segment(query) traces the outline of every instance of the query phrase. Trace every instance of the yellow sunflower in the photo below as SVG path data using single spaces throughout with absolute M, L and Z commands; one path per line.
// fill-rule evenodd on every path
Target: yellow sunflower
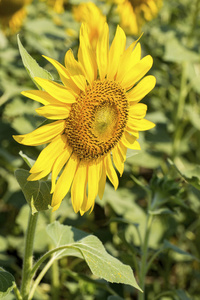
M 139 43 L 134 42 L 125 51 L 126 37 L 124 32 L 119 25 L 109 50 L 109 31 L 107 23 L 105 23 L 95 51 L 91 48 L 87 24 L 82 24 L 80 30 L 80 42 L 77 61 L 74 57 L 72 51 L 68 50 L 65 57 L 65 67 L 54 59 L 46 57 L 48 61 L 52 63 L 59 73 L 62 85 L 50 80 L 39 78 L 34 79 L 44 90 L 33 90 L 22 92 L 22 94 L 45 105 L 35 110 L 38 114 L 53 121 L 49 124 L 42 126 L 30 133 L 23 135 L 14 136 L 15 140 L 21 144 L 35 146 L 49 143 L 42 151 L 30 171 L 31 175 L 27 179 L 32 181 L 41 179 L 51 173 L 52 191 L 53 195 L 51 205 L 55 211 L 71 188 L 71 198 L 74 211 L 83 214 L 94 206 L 95 199 L 98 195 L 102 199 L 107 176 L 116 190 L 118 186 L 118 178 L 115 167 L 122 176 L 127 148 L 134 149 L 141 149 L 137 140 L 139 131 L 153 128 L 154 124 L 144 118 L 147 110 L 147 105 L 138 102 L 155 86 L 155 77 L 151 75 L 144 77 L 153 64 L 152 56 L 148 55 L 141 59 L 141 47 Z
M 120 17 L 120 24 L 122 27 L 127 33 L 137 35 L 141 30 L 142 25 L 147 21 L 149 21 L 156 17 L 157 14 L 162 4 L 162 0 L 113 0 L 114 2 L 118 4 L 117 10 L 118 10 Z
M 103 28 L 106 18 L 102 13 L 100 9 L 92 2 L 88 2 L 86 3 L 82 3 L 77 6 L 73 6 L 73 13 L 75 20 L 82 23 L 83 22 L 87 23 L 89 32 L 89 38 L 93 48 L 95 49 L 97 44 L 98 39 Z
M 8 33 L 14 34 L 15 33 L 19 30 L 22 25 L 23 21 L 26 16 L 26 5 L 30 3 L 33 0 L 0 0 L 0 22 L 5 32 Z

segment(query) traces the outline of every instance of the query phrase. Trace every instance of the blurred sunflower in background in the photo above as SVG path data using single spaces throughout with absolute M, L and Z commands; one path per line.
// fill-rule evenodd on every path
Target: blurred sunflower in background
M 141 48 L 140 43 L 134 42 L 126 50 L 126 35 L 119 25 L 109 50 L 109 30 L 106 22 L 97 41 L 95 52 L 91 45 L 88 25 L 83 23 L 80 29 L 80 43 L 78 53 L 78 60 L 75 59 L 71 50 L 67 51 L 65 58 L 65 67 L 52 58 L 45 57 L 57 69 L 63 84 L 59 84 L 53 81 L 41 78 L 33 78 L 43 90 L 32 90 L 23 92 L 24 95 L 45 105 L 35 110 L 38 114 L 53 121 L 36 129 L 29 134 L 14 136 L 15 140 L 21 144 L 35 146 L 49 143 L 40 154 L 31 170 L 28 180 L 32 181 L 41 179 L 51 173 L 52 191 L 53 195 L 51 204 L 54 210 L 58 209 L 63 199 L 71 188 L 71 198 L 74 211 L 83 214 L 87 211 L 93 209 L 96 196 L 103 197 L 107 176 L 116 190 L 118 186 L 118 178 L 115 167 L 121 175 L 123 174 L 127 148 L 134 149 L 141 149 L 138 141 L 139 131 L 147 130 L 153 128 L 154 124 L 144 118 L 146 114 L 147 106 L 138 102 L 155 87 L 155 77 L 151 75 L 144 77 L 151 67 L 153 62 L 152 57 L 148 55 L 141 59 Z
M 117 4 L 117 10 L 119 14 L 120 18 L 120 26 L 124 29 L 127 34 L 132 34 L 137 35 L 141 32 L 141 28 L 146 22 L 150 21 L 157 16 L 158 12 L 162 5 L 162 0 L 113 0 L 111 1 Z
M 31 0 L 0 0 L 0 23 L 4 32 L 7 34 L 13 34 L 17 32 L 18 32 L 22 25 L 27 13 L 26 10 L 26 5 L 33 1 Z
M 88 24 L 89 35 L 89 39 L 94 49 L 96 48 L 97 42 L 104 25 L 106 18 L 102 13 L 100 9 L 92 2 L 88 2 L 86 3 L 82 3 L 76 6 L 74 6 L 72 10 L 75 20 L 79 22 L 84 22 Z

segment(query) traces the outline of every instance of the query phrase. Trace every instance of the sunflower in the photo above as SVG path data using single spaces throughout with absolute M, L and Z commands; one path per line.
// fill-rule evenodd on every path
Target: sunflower
M 26 5 L 30 3 L 33 0 L 0 0 L 0 23 L 2 24 L 3 30 L 7 33 L 9 33 L 13 34 L 19 30 L 22 25 L 23 21 L 26 16 Z
M 75 20 L 82 23 L 83 22 L 87 23 L 89 32 L 89 38 L 93 48 L 95 49 L 97 44 L 98 39 L 103 28 L 106 18 L 102 13 L 100 9 L 92 2 L 88 2 L 86 3 L 82 3 L 77 6 L 73 6 L 73 13 Z
M 122 27 L 127 33 L 136 35 L 141 32 L 141 28 L 146 21 L 149 21 L 156 17 L 157 14 L 162 4 L 162 0 L 111 0 L 118 4 L 117 9 L 120 16 L 120 24 Z
M 125 51 L 126 37 L 124 31 L 118 26 L 109 50 L 109 31 L 107 23 L 105 23 L 95 51 L 91 48 L 87 24 L 82 24 L 80 30 L 80 43 L 78 53 L 78 61 L 74 58 L 72 50 L 68 50 L 65 56 L 65 67 L 52 58 L 45 57 L 57 69 L 63 84 L 41 78 L 34 78 L 37 83 L 44 91 L 32 90 L 21 93 L 26 96 L 45 105 L 36 109 L 38 114 L 54 121 L 40 127 L 29 134 L 14 136 L 14 140 L 22 144 L 35 146 L 49 143 L 41 152 L 30 172 L 29 181 L 41 179 L 51 173 L 51 182 L 52 204 L 53 210 L 57 210 L 71 186 L 71 198 L 74 211 L 83 214 L 94 206 L 95 199 L 98 195 L 102 199 L 107 176 L 116 190 L 118 186 L 118 178 L 116 168 L 122 176 L 127 148 L 134 149 L 141 149 L 137 140 L 139 131 L 153 128 L 154 124 L 144 118 L 147 109 L 146 105 L 138 102 L 155 87 L 155 77 L 151 75 L 144 77 L 153 64 L 152 56 L 148 55 L 141 59 L 141 45 L 135 41 Z

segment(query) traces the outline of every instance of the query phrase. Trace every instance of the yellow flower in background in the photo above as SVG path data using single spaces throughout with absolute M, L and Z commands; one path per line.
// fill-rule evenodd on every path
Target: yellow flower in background
M 155 77 L 151 75 L 144 77 L 151 67 L 153 62 L 152 57 L 148 55 L 141 59 L 141 48 L 140 43 L 134 42 L 125 51 L 126 39 L 124 31 L 118 26 L 109 50 L 109 30 L 106 22 L 97 43 L 95 52 L 91 46 L 88 27 L 85 23 L 81 25 L 80 34 L 80 42 L 77 61 L 74 57 L 72 51 L 68 50 L 65 57 L 65 67 L 54 59 L 46 57 L 48 61 L 52 63 L 59 73 L 62 84 L 42 78 L 34 78 L 43 90 L 32 90 L 23 92 L 22 94 L 45 105 L 35 110 L 38 114 L 53 121 L 49 124 L 40 127 L 29 134 L 14 136 L 15 140 L 21 144 L 35 146 L 49 143 L 42 151 L 30 171 L 31 175 L 27 179 L 32 181 L 41 179 L 51 173 L 52 191 L 53 195 L 51 204 L 54 210 L 58 209 L 63 199 L 71 188 L 71 198 L 74 211 L 83 214 L 94 207 L 95 199 L 98 195 L 102 199 L 107 176 L 116 190 L 118 186 L 118 178 L 115 167 L 122 177 L 127 148 L 134 149 L 140 149 L 137 132 L 153 128 L 154 124 L 144 118 L 146 114 L 147 106 L 138 102 L 155 87 Z
M 102 13 L 100 9 L 93 3 L 92 2 L 89 2 L 85 3 L 81 3 L 80 5 L 76 6 L 73 7 L 73 13 L 75 20 L 82 23 L 83 22 L 87 23 L 89 31 L 89 39 L 94 49 L 96 48 L 96 45 L 100 34 L 103 28 L 106 18 Z
M 23 21 L 26 16 L 26 5 L 28 4 L 33 0 L 0 0 L 0 22 L 5 32 L 8 33 L 14 34 L 15 33 L 19 30 L 23 23 Z
M 157 14 L 162 4 L 162 0 L 113 0 L 114 2 L 118 4 L 118 5 L 117 9 L 120 16 L 120 24 L 125 31 L 129 34 L 133 34 L 136 35 L 140 33 L 142 25 L 146 22 L 151 20 L 156 17 Z

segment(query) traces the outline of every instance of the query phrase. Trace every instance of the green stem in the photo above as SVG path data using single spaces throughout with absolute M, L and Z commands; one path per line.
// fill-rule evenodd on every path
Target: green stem
M 175 158 L 177 156 L 178 150 L 179 147 L 182 134 L 181 132 L 182 130 L 182 123 L 183 119 L 185 102 L 187 93 L 186 92 L 187 80 L 187 76 L 186 71 L 187 63 L 183 61 L 182 68 L 181 80 L 180 91 L 179 95 L 177 111 L 175 119 L 175 130 L 173 142 L 173 158 Z
M 140 278 L 140 286 L 143 291 L 143 293 L 139 292 L 138 296 L 138 300 L 144 300 L 145 298 L 145 279 L 147 271 L 146 265 L 147 265 L 148 252 L 149 234 L 150 236 L 151 227 L 153 219 L 153 215 L 151 215 L 148 213 L 146 221 L 145 230 L 145 234 L 144 241 L 142 245 L 142 257 L 141 261 Z
M 17 300 L 23 300 L 20 292 L 15 283 L 15 287 L 14 285 L 13 290 L 15 294 Z
M 56 300 L 60 298 L 60 287 L 59 272 L 59 268 L 58 261 L 56 260 L 54 260 L 54 262 L 52 266 L 51 273 L 51 281 L 52 285 L 51 290 L 52 300 Z M 51 211 L 50 216 L 50 223 L 54 222 L 55 220 L 55 213 L 54 215 Z M 51 251 L 54 247 L 55 246 L 51 243 L 49 248 L 50 248 Z
M 27 300 L 29 295 L 31 284 L 32 278 L 31 273 L 33 262 L 33 247 L 35 232 L 38 217 L 38 213 L 35 213 L 33 216 L 30 211 L 29 217 L 28 226 L 26 233 L 25 240 L 25 248 L 23 264 L 22 277 L 21 293 L 22 297 L 23 300 Z
M 31 290 L 29 294 L 28 300 L 31 300 L 32 299 L 36 289 L 42 279 L 46 273 L 52 265 L 54 262 L 54 257 L 52 257 L 49 261 L 44 267 L 41 272 L 40 272 L 38 276 L 34 282 L 34 283 Z

